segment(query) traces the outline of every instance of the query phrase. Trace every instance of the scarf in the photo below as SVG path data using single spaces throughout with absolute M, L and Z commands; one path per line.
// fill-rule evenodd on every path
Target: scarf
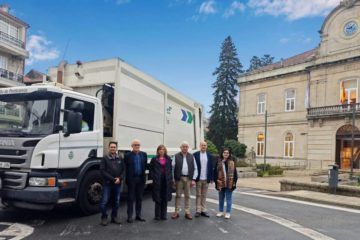
M 218 189 L 227 188 L 232 189 L 234 186 L 234 178 L 235 164 L 233 160 L 226 160 L 228 161 L 224 163 L 226 164 L 227 162 L 228 169 L 226 174 L 226 178 L 225 180 L 225 175 L 224 173 L 226 169 L 224 169 L 223 161 L 219 161 L 217 165 L 217 171 L 218 175 L 217 180 L 217 185 Z

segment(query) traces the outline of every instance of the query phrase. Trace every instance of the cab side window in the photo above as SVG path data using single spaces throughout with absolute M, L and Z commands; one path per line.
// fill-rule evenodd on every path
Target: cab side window
M 84 132 L 93 131 L 94 127 L 94 115 L 95 105 L 92 103 L 85 101 L 69 97 L 66 97 L 65 100 L 65 110 L 70 110 L 70 107 L 74 101 L 79 101 L 84 103 L 84 108 L 82 112 L 82 132 Z M 67 112 L 65 112 L 64 115 L 64 128 L 66 131 L 67 123 Z

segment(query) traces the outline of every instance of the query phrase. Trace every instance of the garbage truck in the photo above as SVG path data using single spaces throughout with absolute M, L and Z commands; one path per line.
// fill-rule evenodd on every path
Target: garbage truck
M 156 147 L 160 144 L 167 146 L 170 156 L 178 151 L 182 141 L 187 141 L 194 152 L 203 138 L 203 109 L 202 105 L 146 74 L 120 59 L 116 58 L 106 60 L 72 64 L 62 62 L 56 67 L 49 69 L 50 81 L 26 86 L 4 88 L 0 89 L 0 195 L 3 204 L 19 208 L 38 210 L 49 210 L 60 204 L 77 204 L 84 214 L 97 213 L 102 191 L 102 180 L 99 169 L 100 162 L 107 149 L 109 141 L 117 141 L 119 154 L 123 154 L 131 150 L 131 140 L 140 139 L 142 150 L 148 153 L 149 158 L 155 155 Z

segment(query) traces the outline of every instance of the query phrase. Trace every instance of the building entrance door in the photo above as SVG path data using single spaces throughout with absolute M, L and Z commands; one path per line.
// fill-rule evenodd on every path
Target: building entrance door
M 354 160 L 351 164 L 352 138 L 351 139 L 352 131 L 352 125 L 344 125 L 338 129 L 336 136 L 336 163 L 339 165 L 340 169 L 350 169 L 352 164 L 354 169 L 359 169 L 360 163 L 360 132 L 358 128 L 356 126 L 354 129 L 354 149 L 353 147 L 354 152 L 353 156 Z

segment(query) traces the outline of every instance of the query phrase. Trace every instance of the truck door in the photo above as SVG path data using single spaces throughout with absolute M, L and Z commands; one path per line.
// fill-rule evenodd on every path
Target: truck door
M 95 131 L 95 103 L 73 97 L 66 97 L 62 105 L 64 110 L 62 114 L 62 118 L 64 131 L 60 135 L 60 147 L 59 168 L 75 168 L 79 167 L 82 163 L 92 155 L 96 155 L 97 146 L 98 142 L 98 131 Z M 82 112 L 82 131 L 79 133 L 71 134 L 65 137 L 64 132 L 66 132 L 67 124 L 67 115 L 66 110 L 68 110 L 71 105 L 73 101 L 79 101 L 84 102 L 84 108 Z

